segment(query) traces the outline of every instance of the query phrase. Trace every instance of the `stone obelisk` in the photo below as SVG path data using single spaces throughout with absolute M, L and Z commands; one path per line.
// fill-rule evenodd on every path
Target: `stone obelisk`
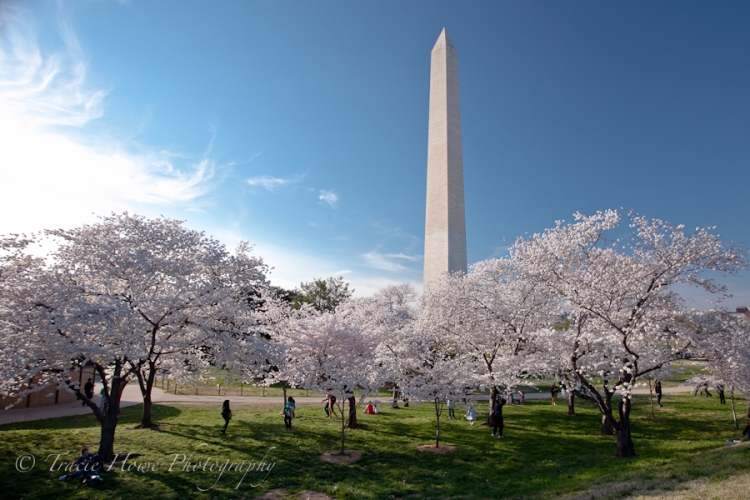
M 424 284 L 425 290 L 445 273 L 467 270 L 467 262 L 461 128 L 459 96 L 458 62 L 457 53 L 444 28 L 432 50 L 431 59 L 426 212 L 424 266 Z

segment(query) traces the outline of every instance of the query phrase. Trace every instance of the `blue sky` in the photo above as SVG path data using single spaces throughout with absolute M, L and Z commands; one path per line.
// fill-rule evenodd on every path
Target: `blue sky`
M 469 262 L 501 256 L 516 237 L 540 231 L 574 214 L 620 207 L 688 226 L 715 226 L 725 241 L 747 245 L 750 172 L 750 5 L 745 2 L 409 2 L 93 1 L 2 2 L 0 12 L 0 233 L 75 226 L 115 210 L 178 218 L 233 247 L 242 238 L 256 245 L 256 252 L 274 267 L 271 282 L 290 288 L 316 277 L 342 274 L 362 296 L 390 283 L 409 282 L 421 286 L 423 242 L 430 49 L 445 26 L 459 54 Z M 736 295 L 726 306 L 750 305 L 748 273 L 726 281 Z

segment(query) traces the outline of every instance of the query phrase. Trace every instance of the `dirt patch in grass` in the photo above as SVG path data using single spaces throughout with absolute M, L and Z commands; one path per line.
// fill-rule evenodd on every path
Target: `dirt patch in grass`
M 357 461 L 362 457 L 361 453 L 353 450 L 345 450 L 344 455 L 339 452 L 328 452 L 321 455 L 320 458 L 323 461 L 331 463 L 352 463 Z
M 439 447 L 435 447 L 435 445 L 429 444 L 424 444 L 417 447 L 420 451 L 424 451 L 433 453 L 442 454 L 449 453 L 455 451 L 455 446 L 449 445 L 443 445 Z

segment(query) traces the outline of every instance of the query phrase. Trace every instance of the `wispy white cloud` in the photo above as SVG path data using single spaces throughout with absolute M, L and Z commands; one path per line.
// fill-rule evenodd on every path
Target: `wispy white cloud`
M 421 256 L 408 255 L 401 253 L 394 254 L 394 253 L 383 254 L 376 251 L 372 251 L 362 255 L 362 257 L 368 266 L 385 271 L 396 272 L 402 272 L 410 270 L 400 262 L 404 262 L 402 261 L 413 262 L 421 260 Z
M 495 259 L 504 258 L 509 256 L 509 245 L 504 245 L 502 246 L 495 246 L 491 247 L 491 251 L 487 259 Z
M 81 54 L 80 46 L 71 28 L 66 23 L 60 23 L 59 33 L 64 49 L 44 58 L 35 39 L 33 27 L 20 7 L 5 6 L 0 12 L 0 26 L 4 27 L 5 35 L 0 41 L 0 96 L 5 112 L 11 113 L 14 118 L 20 118 L 25 124 L 81 126 L 103 114 L 102 102 L 107 91 L 87 88 L 85 81 L 87 68 Z
M 320 200 L 326 203 L 333 208 L 335 208 L 339 200 L 338 195 L 331 191 L 324 190 L 320 190 L 319 199 Z
M 178 205 L 184 208 L 194 208 L 211 189 L 217 165 L 207 155 L 211 145 L 200 159 L 185 160 L 185 154 L 145 148 L 133 154 L 124 145 L 130 138 L 116 138 L 96 132 L 91 126 L 105 115 L 106 90 L 94 88 L 87 83 L 87 66 L 74 31 L 63 20 L 59 24 L 60 48 L 50 54 L 43 53 L 35 37 L 33 22 L 25 16 L 21 7 L 0 8 L 0 24 L 4 32 L 0 40 L 0 189 L 0 213 L 9 214 L 0 221 L 0 233 L 15 231 L 31 231 L 52 227 L 68 227 L 92 220 L 92 212 L 103 213 L 133 209 L 133 204 Z
M 404 231 L 400 226 L 394 225 L 386 221 L 371 221 L 370 224 L 375 230 L 386 237 L 401 240 L 409 248 L 414 248 L 420 245 L 422 239 Z
M 288 178 L 282 178 L 265 175 L 249 178 L 246 181 L 249 185 L 261 187 L 269 191 L 273 191 L 278 187 L 290 184 L 294 184 L 300 182 L 304 177 L 303 175 L 299 175 Z

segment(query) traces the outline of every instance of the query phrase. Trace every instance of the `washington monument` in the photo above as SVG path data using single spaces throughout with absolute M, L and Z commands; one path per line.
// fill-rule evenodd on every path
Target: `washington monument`
M 461 129 L 459 94 L 458 63 L 457 53 L 444 28 L 431 52 L 427 180 L 424 270 L 423 282 L 425 290 L 445 273 L 467 270 L 467 261 Z

